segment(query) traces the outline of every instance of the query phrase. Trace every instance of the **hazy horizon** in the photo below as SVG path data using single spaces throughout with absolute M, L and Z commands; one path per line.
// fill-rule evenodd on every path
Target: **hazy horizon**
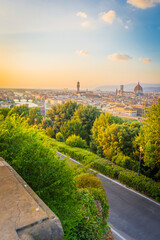
M 77 80 L 81 82 L 81 89 L 94 89 L 99 86 L 108 85 L 133 84 L 138 82 L 152 84 L 160 84 L 160 78 L 160 0 L 78 0 L 48 0 L 44 1 L 40 0 L 28 0 L 18 1 L 0 0 L 0 80 L 0 88 L 57 89 L 75 89 Z

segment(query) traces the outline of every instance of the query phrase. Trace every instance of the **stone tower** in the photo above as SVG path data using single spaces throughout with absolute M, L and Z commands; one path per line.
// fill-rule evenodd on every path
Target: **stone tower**
M 78 80 L 77 85 L 77 94 L 80 90 L 80 82 Z
M 124 88 L 124 86 L 122 85 L 120 85 L 120 95 L 123 96 Z

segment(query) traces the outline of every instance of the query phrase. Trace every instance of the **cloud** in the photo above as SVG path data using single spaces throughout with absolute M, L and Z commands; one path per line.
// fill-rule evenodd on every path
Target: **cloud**
M 82 56 L 88 56 L 89 55 L 87 51 L 83 50 L 77 50 L 76 53 L 77 55 Z
M 151 63 L 151 59 L 149 58 L 143 58 L 143 62 L 146 63 Z
M 117 21 L 122 24 L 123 22 L 123 20 L 121 18 L 117 18 Z
M 82 12 L 77 12 L 77 14 L 75 15 L 82 17 L 83 18 L 87 18 L 87 17 L 86 13 Z
M 139 8 L 143 9 L 153 7 L 157 4 L 155 3 L 160 3 L 160 0 L 127 0 L 127 4 L 128 3 L 138 8 Z
M 101 17 L 103 21 L 108 23 L 111 24 L 112 24 L 112 23 L 116 17 L 116 15 L 115 11 L 111 10 L 106 13 L 104 12 L 105 13 L 101 13 Z
M 91 21 L 85 21 L 81 23 L 81 26 L 85 28 L 92 26 L 91 25 Z
M 108 59 L 114 61 L 127 61 L 133 58 L 131 58 L 131 57 L 125 54 L 121 54 L 115 53 L 113 54 L 108 56 Z
M 128 29 L 129 28 L 127 24 L 125 27 L 125 29 Z

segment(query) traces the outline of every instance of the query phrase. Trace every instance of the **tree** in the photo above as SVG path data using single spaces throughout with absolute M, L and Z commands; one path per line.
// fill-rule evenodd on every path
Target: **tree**
M 24 104 L 24 105 L 17 106 L 13 106 L 13 107 L 10 112 L 10 114 L 14 114 L 15 113 L 21 116 L 26 117 L 29 115 L 29 107 L 28 106 Z
M 47 116 L 50 117 L 54 124 L 58 129 L 59 130 L 62 124 L 67 121 L 71 119 L 74 113 L 78 106 L 77 103 L 70 101 L 66 101 L 66 102 L 52 106 L 51 105 L 51 109 L 47 111 Z
M 29 110 L 28 122 L 30 126 L 31 125 L 37 124 L 37 125 L 41 123 L 42 117 L 41 112 L 39 108 L 34 108 L 36 109 L 32 108 L 30 109 Z
M 60 129 L 61 132 L 65 138 L 66 139 L 70 136 L 74 134 L 77 136 L 78 136 L 78 135 L 84 139 L 86 139 L 87 132 L 86 131 L 84 128 L 84 126 L 83 126 L 81 121 L 76 119 L 72 119 L 68 121 L 63 124 Z
M 46 135 L 47 135 L 52 138 L 55 138 L 56 137 L 57 129 L 53 126 L 54 127 L 48 126 L 50 127 L 47 127 L 45 131 Z
M 56 140 L 60 142 L 64 142 L 64 137 L 61 132 L 58 132 L 56 135 Z
M 99 117 L 100 113 L 100 111 L 95 107 L 93 107 L 89 105 L 83 105 L 81 104 L 75 112 L 73 118 L 81 121 L 87 133 L 87 141 L 89 142 L 91 131 L 91 129 L 96 118 Z
M 53 127 L 53 122 L 50 118 L 46 117 L 45 116 L 42 120 L 42 128 L 45 129 L 49 127 Z
M 3 108 L 1 109 L 0 110 L 0 115 L 3 115 L 4 117 L 5 119 L 10 111 L 10 109 L 8 108 Z
M 116 116 L 111 115 L 110 113 L 106 112 L 105 114 L 103 113 L 100 114 L 99 118 L 96 119 L 94 123 L 91 131 L 92 133 L 91 141 L 90 146 L 93 151 L 96 152 L 102 156 L 103 156 L 103 151 L 102 146 L 99 141 L 99 137 L 107 128 L 113 124 L 122 124 L 124 121 L 120 118 Z
M 140 139 L 140 146 L 141 144 L 144 150 L 144 160 L 145 166 L 149 167 L 152 171 L 151 174 L 158 180 L 160 180 L 160 98 L 158 102 L 158 103 L 153 105 L 149 108 L 147 110 L 145 114 L 146 118 L 143 123 L 142 132 Z
M 132 157 L 133 155 L 134 147 L 133 142 L 138 133 L 140 128 L 140 124 L 138 123 L 131 123 L 123 121 L 121 118 L 112 115 L 108 113 L 104 114 L 102 113 L 98 119 L 96 119 L 93 125 L 92 132 L 92 140 L 90 145 L 92 149 L 102 156 L 105 156 L 112 160 L 112 157 L 116 155 L 117 153 L 122 152 L 124 155 Z

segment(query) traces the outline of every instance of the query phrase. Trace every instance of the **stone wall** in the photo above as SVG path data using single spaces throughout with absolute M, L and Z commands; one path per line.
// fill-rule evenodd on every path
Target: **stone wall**
M 35 193 L 10 165 L 1 158 L 0 159 L 0 216 L 0 240 L 61 240 L 64 236 L 64 235 L 61 223 L 57 216 L 51 211 L 48 207 Z

